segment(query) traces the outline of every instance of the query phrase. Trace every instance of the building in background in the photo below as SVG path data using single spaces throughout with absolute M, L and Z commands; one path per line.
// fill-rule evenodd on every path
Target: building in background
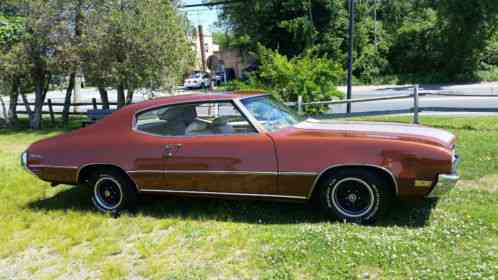
M 194 71 L 202 71 L 211 72 L 209 65 L 211 61 L 216 61 L 216 66 L 213 71 L 217 74 L 223 72 L 227 73 L 225 77 L 229 80 L 235 78 L 244 79 L 247 75 L 257 67 L 257 59 L 256 55 L 236 48 L 222 49 L 219 45 L 214 42 L 212 34 L 207 34 L 203 33 L 203 29 L 200 25 L 191 36 L 192 45 L 196 53 L 196 62 L 194 67 Z
M 251 72 L 257 67 L 257 59 L 256 55 L 251 53 L 245 52 L 239 49 L 233 48 L 228 49 L 221 49 L 213 54 L 223 63 L 225 71 L 232 73 L 234 77 L 230 77 L 229 79 L 233 78 L 244 79 Z
M 191 40 L 195 49 L 196 55 L 196 59 L 195 70 L 199 71 L 203 71 L 210 72 L 207 66 L 208 58 L 218 52 L 220 49 L 219 45 L 214 43 L 212 34 L 203 34 L 201 25 L 199 27 L 197 32 L 191 36 Z

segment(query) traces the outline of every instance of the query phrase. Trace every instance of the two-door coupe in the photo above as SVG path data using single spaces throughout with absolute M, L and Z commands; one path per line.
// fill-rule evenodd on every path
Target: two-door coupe
M 93 189 L 92 201 L 100 211 L 113 212 L 134 207 L 139 193 L 159 193 L 304 201 L 320 203 L 326 213 L 341 220 L 359 223 L 373 222 L 387 210 L 392 199 L 398 198 L 405 199 L 438 196 L 448 191 L 458 180 L 457 169 L 458 157 L 455 153 L 455 136 L 447 131 L 421 126 L 392 123 L 304 120 L 270 95 L 257 93 L 215 93 L 211 94 L 181 95 L 147 101 L 127 106 L 91 126 L 34 143 L 20 156 L 23 166 L 38 177 L 53 184 L 88 185 Z

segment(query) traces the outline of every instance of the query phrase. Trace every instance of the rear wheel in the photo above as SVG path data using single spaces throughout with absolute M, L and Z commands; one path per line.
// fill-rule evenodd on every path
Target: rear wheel
M 93 188 L 93 192 L 92 201 L 97 210 L 107 213 L 115 213 L 126 209 L 130 210 L 136 206 L 137 196 L 136 189 L 130 179 L 118 173 L 110 171 L 102 171 L 94 175 L 90 181 L 90 183 Z
M 392 196 L 390 183 L 376 173 L 365 169 L 343 169 L 322 181 L 320 188 L 320 196 L 321 204 L 327 214 L 342 221 L 363 224 L 368 224 L 374 222 L 384 215 L 389 207 Z

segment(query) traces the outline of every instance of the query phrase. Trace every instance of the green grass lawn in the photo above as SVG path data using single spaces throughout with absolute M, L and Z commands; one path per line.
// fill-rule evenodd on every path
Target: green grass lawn
M 137 215 L 124 214 L 118 220 L 92 210 L 89 189 L 65 186 L 54 188 L 23 171 L 19 165 L 19 154 L 33 141 L 62 132 L 55 129 L 35 132 L 0 130 L 0 279 L 231 279 L 497 279 L 498 264 L 498 117 L 455 118 L 423 117 L 422 123 L 450 130 L 459 136 L 458 152 L 463 158 L 461 173 L 464 178 L 448 196 L 438 201 L 399 202 L 382 223 L 372 226 L 359 226 L 329 221 L 306 205 L 282 203 L 165 197 L 143 197 Z M 409 117 L 374 118 L 380 120 L 407 121 Z

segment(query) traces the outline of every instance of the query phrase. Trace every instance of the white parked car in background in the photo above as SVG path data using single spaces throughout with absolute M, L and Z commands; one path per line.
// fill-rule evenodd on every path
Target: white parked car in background
M 199 72 L 191 75 L 189 78 L 185 79 L 184 83 L 184 87 L 187 89 L 194 88 L 201 88 L 208 87 L 210 81 L 209 76 L 207 73 Z

